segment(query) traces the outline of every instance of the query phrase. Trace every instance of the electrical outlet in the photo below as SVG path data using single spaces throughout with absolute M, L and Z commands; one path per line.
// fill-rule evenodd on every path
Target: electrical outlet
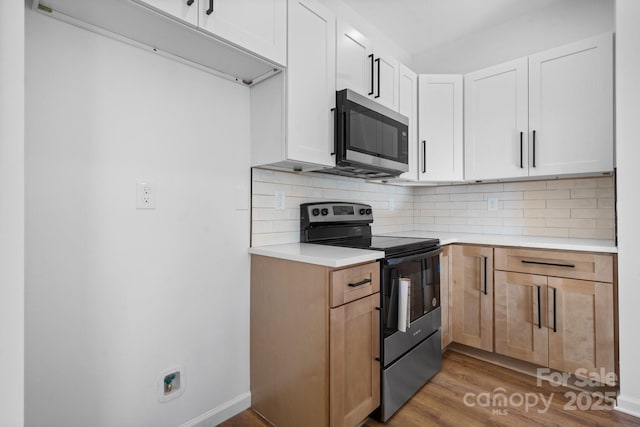
M 137 181 L 136 198 L 136 209 L 156 209 L 156 189 L 155 185 L 147 181 Z
M 488 210 L 491 211 L 497 211 L 498 209 L 498 199 L 496 198 L 490 197 L 487 199 L 488 205 Z
M 282 191 L 275 191 L 275 206 L 274 206 L 276 210 L 284 210 L 285 208 L 285 193 Z

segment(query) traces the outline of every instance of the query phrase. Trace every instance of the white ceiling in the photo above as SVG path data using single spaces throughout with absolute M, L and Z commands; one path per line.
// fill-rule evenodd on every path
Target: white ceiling
M 495 26 L 518 17 L 566 0 L 341 0 L 385 34 L 394 42 L 405 49 L 410 55 L 415 55 L 431 48 L 442 45 L 490 27 Z

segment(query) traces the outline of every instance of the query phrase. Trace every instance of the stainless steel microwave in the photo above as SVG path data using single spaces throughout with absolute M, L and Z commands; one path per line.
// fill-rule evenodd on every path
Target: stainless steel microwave
M 336 116 L 335 137 L 336 169 L 333 173 L 369 178 L 395 177 L 408 170 L 408 118 L 371 100 L 348 89 L 336 92 Z

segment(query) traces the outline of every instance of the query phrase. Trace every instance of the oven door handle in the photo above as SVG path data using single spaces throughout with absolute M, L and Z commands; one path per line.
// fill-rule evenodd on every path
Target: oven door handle
M 431 251 L 405 256 L 388 258 L 384 260 L 384 266 L 394 266 L 405 262 L 412 261 L 418 259 L 430 257 L 438 255 L 442 252 L 442 248 L 438 247 L 437 249 Z

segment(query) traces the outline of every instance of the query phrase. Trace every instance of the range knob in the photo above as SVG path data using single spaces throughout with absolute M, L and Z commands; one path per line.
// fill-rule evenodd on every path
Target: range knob
M 366 214 L 369 215 L 373 212 L 372 211 L 371 209 L 366 209 Z
M 318 216 L 320 213 L 320 209 L 316 208 L 315 207 L 312 211 L 312 215 L 314 216 Z
M 329 212 L 328 209 L 324 208 L 321 210 L 321 214 L 324 216 L 328 215 Z
M 360 209 L 359 212 L 360 215 L 364 215 L 365 213 L 365 209 Z

